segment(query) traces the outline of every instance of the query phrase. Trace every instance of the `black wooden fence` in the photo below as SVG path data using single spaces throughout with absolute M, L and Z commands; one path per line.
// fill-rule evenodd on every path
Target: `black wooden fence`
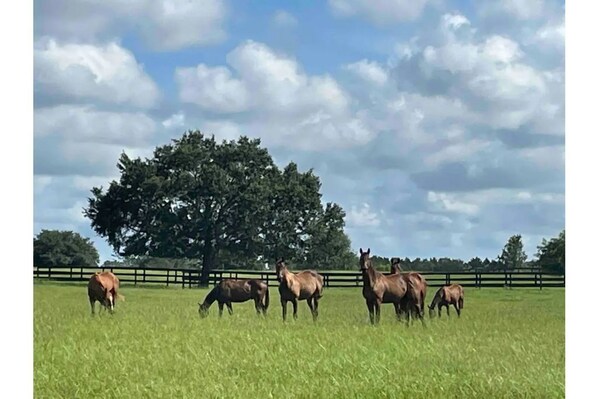
M 122 283 L 136 285 L 141 284 L 171 286 L 181 286 L 182 288 L 199 287 L 200 270 L 184 269 L 130 268 L 114 268 L 106 267 L 100 268 L 78 267 L 43 267 L 35 266 L 33 272 L 34 279 L 45 279 L 68 282 L 85 282 L 97 271 L 111 271 L 117 275 Z M 442 272 L 422 272 L 430 286 L 434 287 L 457 283 L 465 287 L 477 287 L 536 288 L 565 287 L 565 275 L 546 274 L 539 270 L 526 269 L 517 271 L 497 272 L 468 271 Z M 209 273 L 209 284 L 213 285 L 222 279 L 231 278 L 256 278 L 264 280 L 270 285 L 278 285 L 274 271 L 214 270 Z M 360 271 L 318 271 L 323 276 L 325 287 L 362 287 L 362 276 Z

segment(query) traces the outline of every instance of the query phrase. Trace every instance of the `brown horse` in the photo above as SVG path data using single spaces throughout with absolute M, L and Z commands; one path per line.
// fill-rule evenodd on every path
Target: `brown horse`
M 198 303 L 199 307 L 199 315 L 203 318 L 208 315 L 208 310 L 214 301 L 218 301 L 219 311 L 219 318 L 223 313 L 223 306 L 227 306 L 229 314 L 233 315 L 232 302 L 245 302 L 253 299 L 255 304 L 255 308 L 258 315 L 263 314 L 265 317 L 269 303 L 269 291 L 267 283 L 256 279 L 224 279 L 217 284 L 206 296 L 203 303 Z
M 395 274 L 400 275 L 407 281 L 408 292 L 407 293 L 401 302 L 399 313 L 407 316 L 409 323 L 409 318 L 418 318 L 423 321 L 425 303 L 425 299 L 427 291 L 427 282 L 423 276 L 419 273 L 415 272 L 402 273 L 402 269 L 400 265 L 400 258 L 394 256 L 391 260 L 391 275 Z
M 438 317 L 441 317 L 441 310 L 442 306 L 445 306 L 447 310 L 447 316 L 449 316 L 450 318 L 449 305 L 453 305 L 457 312 L 458 317 L 460 317 L 461 310 L 463 309 L 464 295 L 463 287 L 458 284 L 452 284 L 449 286 L 445 286 L 438 289 L 429 307 L 430 316 L 432 316 L 434 308 L 438 305 Z
M 307 270 L 296 273 L 289 272 L 284 260 L 285 259 L 281 259 L 276 262 L 276 275 L 279 282 L 279 291 L 281 300 L 283 321 L 286 321 L 287 309 L 287 302 L 291 302 L 293 306 L 293 317 L 297 320 L 297 302 L 305 299 L 311 311 L 314 323 L 317 319 L 319 301 L 323 295 L 323 277 L 315 271 L 311 270 Z
M 369 256 L 370 248 L 365 253 L 360 247 L 360 266 L 363 278 L 363 288 L 362 293 L 367 305 L 371 324 L 379 323 L 380 319 L 380 305 L 383 303 L 393 303 L 397 317 L 398 319 L 400 315 L 400 303 L 407 293 L 407 281 L 399 274 L 384 275 L 374 269 L 372 261 Z
M 95 302 L 98 300 L 103 307 L 109 309 L 111 313 L 113 313 L 117 298 L 124 301 L 124 297 L 118 293 L 119 285 L 119 280 L 112 272 L 96 272 L 90 279 L 88 283 L 88 295 L 91 307 L 92 314 L 95 314 Z

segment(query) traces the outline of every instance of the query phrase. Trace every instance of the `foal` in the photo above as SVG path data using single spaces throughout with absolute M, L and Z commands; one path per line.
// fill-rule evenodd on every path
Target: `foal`
M 293 306 L 293 317 L 297 320 L 297 301 L 305 299 L 312 313 L 313 322 L 317 321 L 319 300 L 323 295 L 323 277 L 315 271 L 311 270 L 307 270 L 296 273 L 290 272 L 285 263 L 284 259 L 279 259 L 276 264 L 276 275 L 279 282 L 279 291 L 281 300 L 283 321 L 286 321 L 287 309 L 287 302 L 291 302 Z
M 460 317 L 461 310 L 463 309 L 464 294 L 463 287 L 458 284 L 452 284 L 449 286 L 445 286 L 438 289 L 429 307 L 430 316 L 432 316 L 434 308 L 438 305 L 438 317 L 441 318 L 441 310 L 442 306 L 445 306 L 447 311 L 447 316 L 449 316 L 450 318 L 449 305 L 453 305 L 455 307 L 458 317 Z
M 421 274 L 416 272 L 410 272 L 402 274 L 402 270 L 400 266 L 400 258 L 394 256 L 391 260 L 391 274 L 398 274 L 407 280 L 407 294 L 400 303 L 400 312 L 401 314 L 405 313 L 409 323 L 409 318 L 416 317 L 423 321 L 425 303 L 425 299 L 427 291 L 427 282 Z

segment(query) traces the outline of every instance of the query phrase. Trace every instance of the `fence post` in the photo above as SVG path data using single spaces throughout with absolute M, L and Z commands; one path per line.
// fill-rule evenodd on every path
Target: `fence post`
M 544 273 L 540 272 L 540 290 L 544 289 L 543 288 L 543 274 Z
M 51 277 L 51 273 L 52 267 L 49 267 L 48 270 L 48 279 L 52 278 Z
M 146 281 L 146 268 L 143 268 L 143 283 L 147 282 Z
M 170 271 L 168 268 L 167 273 L 167 277 L 166 284 L 168 288 L 169 285 L 169 277 Z
M 135 268 L 134 271 L 134 284 L 136 287 L 137 283 L 137 268 Z

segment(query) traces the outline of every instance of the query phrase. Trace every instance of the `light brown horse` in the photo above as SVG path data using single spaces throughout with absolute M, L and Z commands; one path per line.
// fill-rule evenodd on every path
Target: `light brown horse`
M 261 280 L 253 279 L 224 279 L 217 284 L 206 296 L 203 303 L 198 303 L 199 307 L 199 315 L 203 318 L 208 315 L 208 311 L 213 302 L 217 301 L 219 308 L 219 318 L 223 313 L 223 306 L 227 306 L 229 314 L 233 315 L 232 302 L 245 302 L 249 300 L 254 300 L 256 311 L 258 315 L 263 314 L 265 317 L 269 303 L 269 291 L 267 283 Z
M 124 301 L 125 297 L 118 293 L 119 285 L 119 279 L 111 272 L 96 272 L 90 279 L 88 283 L 88 295 L 91 307 L 92 314 L 95 314 L 95 302 L 99 301 L 103 308 L 107 308 L 113 313 L 117 298 Z
M 307 270 L 296 273 L 289 272 L 284 260 L 285 259 L 281 259 L 276 262 L 276 275 L 279 282 L 279 291 L 281 300 L 283 321 L 286 321 L 287 309 L 287 302 L 291 302 L 293 306 L 293 317 L 297 320 L 297 302 L 305 299 L 311 311 L 314 323 L 317 320 L 319 301 L 323 295 L 323 286 L 324 284 L 323 277 L 314 270 Z
M 425 299 L 427 292 L 427 282 L 421 274 L 416 272 L 412 272 L 402 273 L 402 269 L 400 265 L 400 258 L 394 256 L 391 260 L 391 274 L 397 274 L 402 276 L 407 282 L 408 291 L 400 305 L 400 314 L 406 314 L 408 323 L 410 318 L 418 318 L 423 321 L 425 303 Z
M 438 305 L 438 317 L 441 317 L 441 310 L 442 306 L 445 306 L 447 310 L 447 316 L 449 316 L 450 318 L 449 305 L 453 305 L 457 312 L 458 317 L 460 317 L 461 310 L 463 309 L 464 297 L 464 291 L 462 286 L 458 284 L 450 284 L 452 285 L 440 287 L 436 293 L 429 307 L 430 316 L 432 316 L 434 308 Z
M 375 270 L 372 261 L 369 256 L 370 254 L 370 248 L 365 253 L 360 247 L 360 268 L 362 272 L 363 280 L 363 286 L 362 293 L 369 311 L 370 321 L 373 325 L 380 322 L 380 305 L 383 303 L 393 303 L 397 317 L 400 318 L 400 303 L 407 293 L 407 280 L 403 278 L 400 274 L 385 275 Z

